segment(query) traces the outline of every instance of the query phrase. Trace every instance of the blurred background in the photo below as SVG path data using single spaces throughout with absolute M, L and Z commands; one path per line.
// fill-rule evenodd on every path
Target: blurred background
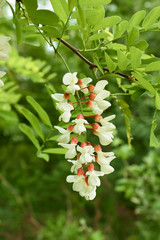
M 23 37 L 23 43 L 17 44 L 11 9 L 7 6 L 3 9 L 4 17 L 0 19 L 0 34 L 10 36 L 12 48 L 9 59 L 5 64 L 1 62 L 0 67 L 8 73 L 3 79 L 5 83 L 4 91 L 0 91 L 0 220 L 0 239 L 9 240 L 86 240 L 160 240 L 160 151 L 149 147 L 150 130 L 154 111 L 154 102 L 145 94 L 137 101 L 131 101 L 127 95 L 124 100 L 130 105 L 131 134 L 133 138 L 131 150 L 128 146 L 124 118 L 117 102 L 112 99 L 112 106 L 109 110 L 109 114 L 116 114 L 115 124 L 117 128 L 114 142 L 110 148 L 117 156 L 112 165 L 115 169 L 114 173 L 104 177 L 101 185 L 97 191 L 97 197 L 92 201 L 86 201 L 73 191 L 71 184 L 66 183 L 66 177 L 70 172 L 70 164 L 65 160 L 63 155 L 52 155 L 49 162 L 36 157 L 36 150 L 33 145 L 19 129 L 17 124 L 28 121 L 18 112 L 20 104 L 30 109 L 25 96 L 30 95 L 37 100 L 50 116 L 53 125 L 57 124 L 58 113 L 55 109 L 51 98 L 45 86 L 46 81 L 58 92 L 62 91 L 60 84 L 62 77 L 66 72 L 65 67 L 59 58 L 54 56 L 53 52 L 46 44 L 42 38 L 29 32 Z M 106 7 L 106 15 L 118 15 L 127 20 L 137 11 L 143 9 L 148 11 L 159 4 L 158 0 L 147 1 L 141 0 L 113 0 L 111 4 Z M 84 63 L 68 49 L 61 45 L 60 50 L 73 72 L 76 71 L 92 78 L 92 73 Z M 160 57 L 159 43 L 160 39 L 160 33 L 146 33 L 144 37 L 150 44 L 148 52 Z M 70 31 L 71 42 L 77 47 L 81 46 L 78 32 Z M 108 88 L 112 93 L 117 92 L 118 87 L 116 82 L 113 78 Z M 41 7 L 50 8 L 49 1 L 40 1 Z M 43 124 L 43 130 L 47 135 L 48 129 Z M 156 133 L 160 138 L 160 127 Z M 57 147 L 56 143 L 52 142 L 52 146 Z M 9 1 L 13 6 L 15 1 Z

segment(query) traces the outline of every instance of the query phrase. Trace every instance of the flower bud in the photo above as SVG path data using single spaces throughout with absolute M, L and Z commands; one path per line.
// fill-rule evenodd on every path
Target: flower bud
M 64 98 L 68 100 L 70 99 L 70 94 L 66 92 L 65 94 L 64 92 Z
M 93 92 L 95 87 L 94 86 L 90 84 L 88 87 L 89 92 Z
M 97 123 L 93 123 L 92 127 L 93 125 L 93 130 L 95 130 L 101 126 Z
M 86 107 L 90 107 L 89 108 L 93 106 L 93 105 L 92 101 L 88 100 L 90 101 L 87 101 L 86 105 L 88 106 Z
M 83 81 L 80 79 L 78 79 L 78 83 L 77 84 L 81 87 L 83 85 Z
M 67 103 L 70 104 L 72 106 L 74 105 L 70 102 Z
M 78 143 L 78 139 L 76 137 L 72 137 L 71 142 L 71 144 L 77 144 Z
M 93 171 L 94 169 L 94 164 L 90 163 L 87 167 L 88 172 L 89 171 Z
M 88 145 L 84 142 L 82 142 L 81 145 L 82 148 L 86 147 Z
M 78 114 L 77 119 L 83 119 L 83 115 L 82 114 Z
M 68 131 L 72 132 L 74 128 L 74 125 L 70 124 L 67 128 Z
M 89 99 L 92 101 L 96 98 L 96 94 L 92 93 L 89 95 Z
M 77 171 L 77 175 L 80 176 L 82 176 L 84 173 L 83 169 L 81 168 L 80 167 Z
M 98 114 L 96 114 L 94 119 L 96 123 L 97 122 L 101 122 L 99 121 L 102 120 L 102 116 Z
M 102 149 L 100 145 L 95 145 L 94 150 L 96 151 L 94 152 L 102 151 Z
M 89 142 L 87 142 L 87 146 L 91 146 L 92 144 Z

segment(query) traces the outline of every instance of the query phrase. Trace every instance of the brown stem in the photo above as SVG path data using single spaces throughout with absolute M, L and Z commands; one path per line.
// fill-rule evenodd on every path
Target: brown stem
M 77 55 L 85 62 L 89 65 L 90 69 L 97 68 L 98 68 L 98 66 L 90 61 L 86 58 L 80 53 L 79 49 L 76 48 L 71 45 L 67 42 L 61 38 L 56 38 L 61 42 L 67 47 L 71 50 Z M 137 80 L 134 77 L 120 72 L 112 72 L 127 79 L 133 80 Z M 103 70 L 107 72 L 109 72 L 109 69 L 105 67 L 103 67 Z

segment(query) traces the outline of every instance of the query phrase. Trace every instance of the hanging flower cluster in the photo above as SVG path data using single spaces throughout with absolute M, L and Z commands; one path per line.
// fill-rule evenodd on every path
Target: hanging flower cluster
M 4 61 L 8 60 L 8 55 L 10 50 L 10 46 L 8 42 L 11 39 L 8 37 L 4 36 L 0 36 L 0 61 Z M 6 73 L 4 71 L 0 71 L 0 88 L 4 86 L 4 84 L 2 80 L 1 79 Z M 5 2 L 6 1 L 1 0 L 3 1 L 0 1 L 0 17 L 2 17 L 1 12 L 1 10 Z
M 66 90 L 64 94 L 56 93 L 51 95 L 56 102 L 56 108 L 62 112 L 58 120 L 69 124 L 66 129 L 59 126 L 54 126 L 61 134 L 57 140 L 59 145 L 67 149 L 65 156 L 68 162 L 72 163 L 71 172 L 74 174 L 67 177 L 67 182 L 73 183 L 73 190 L 79 192 L 80 195 L 88 200 L 94 199 L 96 195 L 96 189 L 100 184 L 100 176 L 113 172 L 114 170 L 110 163 L 115 157 L 113 152 L 103 152 L 101 146 L 108 146 L 113 140 L 113 131 L 115 127 L 110 121 L 116 117 L 113 115 L 103 118 L 102 114 L 107 108 L 111 106 L 110 102 L 105 100 L 111 93 L 104 88 L 109 83 L 105 80 L 98 81 L 95 86 L 90 84 L 93 80 L 90 78 L 77 79 L 77 73 L 66 73 L 63 78 L 63 84 L 66 85 Z

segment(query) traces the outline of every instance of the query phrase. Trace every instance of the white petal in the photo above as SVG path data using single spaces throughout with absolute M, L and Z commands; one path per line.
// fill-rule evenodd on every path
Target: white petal
M 76 73 L 71 74 L 73 73 L 67 73 L 63 76 L 63 80 L 62 80 L 65 85 L 76 84 L 78 82 L 78 78 L 76 77 L 77 73 L 75 72 Z
M 108 81 L 106 80 L 100 80 L 102 81 L 98 81 L 95 86 L 94 91 L 95 94 L 97 94 L 105 88 L 105 87 L 108 83 Z
M 68 101 L 64 98 L 64 94 L 56 93 L 54 94 L 52 94 L 51 97 L 55 100 L 61 102 L 63 101 L 66 102 Z
M 2 80 L 0 78 L 0 88 L 4 87 L 4 84 Z
M 106 164 L 102 164 L 100 165 L 101 167 L 101 172 L 102 170 L 105 174 L 109 174 L 113 172 L 114 170 L 115 169 L 111 166 Z

